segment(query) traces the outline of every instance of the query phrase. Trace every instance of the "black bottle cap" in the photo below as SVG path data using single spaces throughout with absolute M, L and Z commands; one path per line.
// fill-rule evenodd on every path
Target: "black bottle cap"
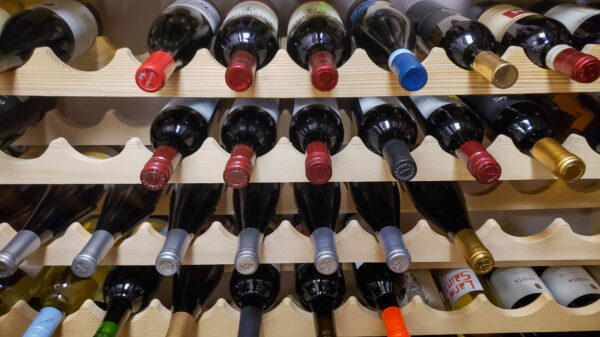
M 415 162 L 411 155 L 409 150 L 405 142 L 399 139 L 390 139 L 383 146 L 382 151 L 384 159 L 386 160 L 394 178 L 400 181 L 407 181 L 413 179 L 417 172 L 417 167 Z

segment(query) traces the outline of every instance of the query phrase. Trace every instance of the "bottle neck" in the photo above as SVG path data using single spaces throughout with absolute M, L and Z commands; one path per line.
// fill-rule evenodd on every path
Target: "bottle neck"
M 131 313 L 131 309 L 129 301 L 122 299 L 114 298 L 110 300 L 107 309 L 106 314 L 101 324 L 94 337 L 116 337 L 119 331 L 123 325 L 129 317 Z
M 585 172 L 585 163 L 578 157 L 567 150 L 559 143 L 554 139 L 550 137 L 546 137 L 537 141 L 530 150 L 532 156 L 554 172 L 556 176 L 568 182 L 572 182 L 578 180 Z
M 336 337 L 336 333 L 334 323 L 333 314 L 330 310 L 329 312 L 323 313 L 315 314 L 316 318 L 315 321 L 316 327 L 317 337 Z
M 472 269 L 478 274 L 485 274 L 492 270 L 494 266 L 494 260 L 492 255 L 480 240 L 473 229 L 469 228 L 458 231 L 454 237 L 454 242 L 462 253 L 470 267 Z
M 260 328 L 262 316 L 262 311 L 258 307 L 252 306 L 244 306 L 241 310 L 240 320 L 238 333 L 238 337 L 255 337 L 260 335 Z
M 379 296 L 376 300 L 376 304 L 379 310 L 385 311 L 387 309 L 391 307 L 399 307 L 399 301 L 398 297 L 394 294 L 390 292 L 389 292 Z

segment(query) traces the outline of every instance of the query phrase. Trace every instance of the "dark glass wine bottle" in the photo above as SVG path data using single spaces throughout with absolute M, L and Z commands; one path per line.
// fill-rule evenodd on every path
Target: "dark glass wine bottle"
M 400 11 L 393 7 L 391 3 L 387 1 L 356 0 L 348 12 L 348 24 L 359 48 L 365 49 L 371 60 L 379 66 L 393 72 L 404 89 L 414 91 L 421 89 L 427 82 L 427 71 L 416 58 L 413 54 L 415 42 L 415 33 L 409 19 Z
M 4 0 L 0 5 L 0 32 L 6 22 L 11 16 L 24 9 L 24 4 L 17 0 Z
M 244 0 L 237 4 L 229 11 L 216 35 L 214 46 L 214 53 L 216 58 L 222 65 L 227 67 L 225 78 L 226 83 L 232 90 L 240 92 L 247 90 L 253 83 L 256 71 L 264 67 L 273 59 L 279 48 L 279 43 L 277 38 L 278 22 L 278 14 L 273 6 L 266 0 L 257 1 L 249 0 Z
M 342 302 L 344 298 L 346 287 L 341 267 L 334 274 L 328 275 L 323 275 L 319 273 L 313 264 L 301 264 L 296 265 L 295 286 L 300 302 L 304 308 L 314 313 L 315 321 L 316 337 L 335 337 L 336 333 L 333 316 L 333 312 Z
M 192 60 L 198 49 L 208 48 L 211 40 L 220 22 L 220 16 L 218 10 L 210 0 L 177 0 L 163 10 L 162 14 L 156 18 L 150 29 L 148 37 L 148 49 L 151 55 L 137 70 L 135 79 L 138 86 L 143 90 L 149 92 L 155 92 L 161 89 L 172 74 L 184 67 Z
M 417 109 L 425 120 L 427 133 L 436 138 L 443 150 L 461 159 L 466 165 L 468 170 L 480 184 L 491 184 L 497 181 L 501 175 L 501 167 L 491 154 L 481 145 L 484 135 L 484 124 L 470 108 L 456 97 L 446 96 L 420 96 L 411 98 Z
M 515 66 L 505 61 L 496 54 L 497 44 L 492 33 L 481 23 L 473 21 L 435 1 L 427 0 L 416 3 L 410 7 L 406 14 L 414 25 L 417 35 L 417 46 L 428 55 L 433 47 L 440 47 L 444 49 L 447 55 L 452 62 L 463 69 L 475 71 L 495 86 L 504 89 L 512 86 L 518 78 L 518 71 Z
M 505 48 L 509 46 L 521 46 L 530 60 L 539 67 L 553 70 L 563 74 L 578 82 L 585 83 L 591 83 L 600 77 L 600 61 L 594 56 L 582 53 L 571 47 L 571 35 L 566 27 L 557 20 L 512 5 L 491 1 L 487 1 L 470 7 L 469 12 L 469 17 L 477 20 L 486 26 L 492 33 L 497 41 Z
M 280 183 L 249 184 L 246 188 L 234 190 L 233 197 L 235 217 L 235 221 L 237 225 L 241 230 L 238 236 L 238 246 L 235 257 L 234 263 L 236 271 L 242 274 L 246 275 L 254 273 L 258 269 L 260 262 L 259 257 L 264 232 L 274 216 L 280 192 Z
M 386 161 L 394 178 L 401 181 L 413 179 L 417 172 L 417 166 L 410 153 L 410 149 L 416 147 L 418 132 L 417 125 L 401 102 L 395 97 L 373 97 L 353 99 L 353 108 L 358 129 L 358 135 L 371 151 L 383 157 Z
M 220 281 L 222 277 L 224 269 L 222 265 L 199 265 L 197 266 L 183 266 L 174 277 L 172 301 L 173 301 L 171 318 L 167 332 L 165 337 L 177 337 L 190 335 L 192 328 L 203 309 L 203 305 Z
M 7 96 L 0 94 L 0 149 L 4 149 L 19 137 L 30 127 L 36 124 L 44 117 L 46 112 L 54 108 L 56 104 L 56 98 L 46 97 Z
M 94 209 L 104 194 L 104 185 L 51 185 L 28 218 L 23 227 L 0 252 L 0 278 L 12 275 L 23 261 L 43 244 L 62 233 L 73 223 Z
M 337 100 L 333 98 L 324 98 L 320 99 L 295 99 L 289 131 L 290 140 L 296 149 L 301 152 L 306 154 L 305 165 L 306 176 L 309 181 L 314 184 L 324 184 L 328 182 L 332 174 L 332 164 L 330 156 L 336 154 L 340 149 L 344 139 L 344 129 Z
M 339 183 L 329 183 L 321 185 L 316 185 L 309 183 L 295 183 L 293 186 L 295 201 L 298 209 L 304 221 L 305 226 L 309 230 L 314 249 L 314 264 L 316 268 L 321 274 L 328 275 L 335 273 L 339 265 L 339 260 L 335 245 L 335 232 L 340 204 L 341 198 L 340 186 Z
M 364 300 L 371 306 L 377 309 L 381 312 L 381 318 L 385 327 L 388 337 L 410 337 L 404 321 L 400 307 L 400 302 L 406 293 L 404 286 L 404 274 L 393 273 L 387 268 L 385 264 L 377 263 L 357 263 L 354 265 L 356 282 L 358 288 Z
M 429 221 L 431 225 L 446 235 L 451 242 L 453 242 L 462 253 L 470 267 L 478 274 L 485 274 L 490 272 L 494 266 L 494 259 L 490 252 L 479 239 L 472 227 L 465 204 L 464 196 L 459 186 L 456 182 L 406 182 L 405 185 L 417 210 Z
M 256 157 L 264 155 L 276 145 L 277 137 L 277 131 L 276 126 L 279 115 L 279 99 L 258 99 L 238 98 L 234 102 L 222 125 L 221 138 L 224 148 L 231 154 L 224 170 L 223 178 L 228 187 L 238 189 L 247 186 L 250 180 Z
M 158 272 L 166 277 L 175 274 L 179 269 L 183 258 L 194 236 L 205 222 L 215 211 L 218 202 L 224 189 L 224 184 L 176 184 L 171 193 L 169 224 L 169 232 L 161 250 L 157 256 L 155 265 Z
M 72 271 L 79 277 L 90 277 L 107 254 L 114 245 L 116 241 L 132 232 L 137 225 L 154 211 L 156 205 L 160 199 L 163 191 L 151 191 L 140 185 L 112 185 L 107 193 L 95 230 L 91 238 L 79 253 L 74 257 L 71 267 Z
M 549 120 L 548 113 L 543 107 L 521 96 L 512 96 L 479 95 L 475 96 L 461 96 L 461 98 L 490 123 L 495 132 L 504 134 L 511 138 L 517 148 L 524 154 L 532 156 L 550 169 L 558 177 L 569 182 L 578 180 L 585 173 L 585 164 L 581 159 L 564 148 L 552 136 Z
M 242 274 L 235 270 L 232 274 L 229 287 L 230 293 L 235 303 L 241 310 L 238 333 L 238 337 L 258 337 L 260 334 L 260 328 L 263 311 L 268 310 L 274 303 L 279 293 L 280 287 L 280 279 L 279 266 L 268 264 L 261 264 L 253 274 Z
M 400 194 L 396 182 L 350 182 L 348 185 L 358 213 L 363 217 L 366 222 L 374 231 L 384 253 L 387 265 L 390 270 L 396 273 L 401 273 L 405 271 L 409 268 L 411 261 L 411 257 L 409 252 L 405 246 L 400 228 Z
M 0 188 L 0 222 L 6 222 L 10 224 L 13 229 L 17 231 L 21 230 L 25 223 L 26 217 L 30 214 L 41 199 L 46 191 L 50 187 L 47 185 L 2 185 Z
M 338 81 L 337 67 L 342 66 L 349 58 L 351 54 L 351 40 L 345 29 L 343 22 L 335 8 L 324 1 L 308 1 L 299 6 L 292 14 L 289 21 L 287 35 L 287 50 L 292 60 L 305 69 L 309 70 L 313 86 L 319 91 L 330 91 L 334 89 Z
M 35 48 L 45 46 L 50 48 L 59 59 L 66 62 L 81 55 L 91 47 L 101 30 L 101 23 L 99 17 L 94 9 L 88 2 L 73 0 L 46 1 L 36 6 L 28 8 L 12 16 L 5 24 L 0 35 L 0 71 L 4 71 L 22 66 L 31 56 Z
M 161 278 L 153 266 L 117 266 L 112 268 L 104 283 L 103 290 L 104 301 L 107 305 L 106 313 L 100 326 L 93 337 L 116 337 L 124 323 L 128 320 L 129 316 L 139 312 L 146 308 L 152 299 L 158 288 Z
M 168 103 L 154 120 L 150 130 L 150 137 L 155 150 L 152 156 L 145 165 L 140 174 L 140 180 L 145 187 L 152 190 L 159 190 L 164 188 L 181 159 L 190 155 L 199 149 L 207 137 L 209 124 L 215 110 L 218 99 L 191 99 L 175 98 Z
M 572 46 L 580 50 L 588 44 L 600 44 L 600 9 L 591 7 L 580 6 L 574 3 L 566 3 L 563 1 L 538 1 L 531 9 L 545 16 L 559 21 L 567 28 L 572 35 Z
M 531 267 L 513 267 L 511 268 L 497 268 L 487 276 L 489 281 L 490 291 L 497 303 L 496 304 L 506 309 L 516 309 L 524 307 L 534 302 L 543 293 L 550 293 L 545 284 Z

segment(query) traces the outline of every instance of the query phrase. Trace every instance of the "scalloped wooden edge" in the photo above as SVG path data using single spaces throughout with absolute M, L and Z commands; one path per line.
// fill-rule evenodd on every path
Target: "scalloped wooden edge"
M 84 71 L 76 69 L 60 61 L 48 47 L 36 49 L 28 62 L 21 68 L 0 74 L 0 93 L 6 95 L 92 96 L 179 96 L 202 97 L 345 97 L 423 95 L 561 92 L 591 92 L 600 91 L 600 81 L 590 84 L 581 84 L 555 72 L 537 67 L 526 56 L 521 47 L 509 47 L 503 55 L 504 59 L 514 64 L 519 69 L 519 80 L 513 87 L 506 89 L 495 88 L 476 73 L 459 68 L 450 61 L 442 48 L 434 48 L 423 62 L 430 75 L 427 85 L 418 92 L 410 92 L 403 89 L 391 73 L 376 66 L 362 49 L 356 49 L 350 59 L 339 70 L 339 83 L 332 92 L 321 92 L 313 88 L 307 71 L 295 64 L 284 49 L 280 49 L 271 62 L 257 73 L 255 84 L 246 92 L 238 93 L 229 89 L 224 82 L 225 68 L 216 61 L 207 49 L 199 50 L 192 61 L 181 71 L 174 74 L 164 88 L 159 93 L 149 94 L 139 89 L 134 81 L 134 75 L 141 62 L 126 48 L 116 50 L 104 37 L 99 37 L 91 51 L 77 65 L 95 63 L 104 67 L 95 71 Z M 600 56 L 600 45 L 589 45 L 583 50 L 595 56 Z M 106 65 L 106 59 L 114 54 L 111 61 Z
M 504 232 L 498 223 L 490 218 L 476 233 L 481 240 L 490 250 L 494 256 L 497 266 L 534 265 L 567 265 L 596 264 L 600 263 L 600 235 L 584 236 L 576 234 L 564 220 L 557 218 L 541 232 L 527 237 L 515 237 Z M 466 263 L 461 254 L 448 239 L 434 232 L 425 220 L 420 220 L 413 229 L 404 235 L 404 241 L 412 256 L 412 269 L 430 268 L 443 268 L 465 267 Z M 265 263 L 293 263 L 312 262 L 314 257 L 310 237 L 299 234 L 288 221 L 283 221 L 275 231 L 265 237 L 261 254 L 261 261 Z M 153 229 L 149 223 L 144 223 L 134 235 L 123 240 L 112 249 L 101 264 L 107 265 L 153 265 L 164 241 L 164 237 Z M 237 237 L 228 232 L 219 222 L 214 222 L 208 230 L 193 241 L 183 261 L 184 264 L 232 264 L 237 246 Z M 340 233 L 336 234 L 336 245 L 340 262 L 383 262 L 384 258 L 379 244 L 374 236 L 366 232 L 357 221 L 352 220 Z M 65 234 L 32 254 L 25 262 L 30 265 L 70 265 L 74 256 L 83 248 L 90 235 L 79 223 L 74 223 L 67 230 Z M 4 223 L 0 225 L 0 247 L 4 247 L 16 233 L 8 224 Z

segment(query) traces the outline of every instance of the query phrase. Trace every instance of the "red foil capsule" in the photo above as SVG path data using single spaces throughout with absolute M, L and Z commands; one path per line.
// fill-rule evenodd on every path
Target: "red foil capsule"
M 338 73 L 334 57 L 330 52 L 324 51 L 318 51 L 310 56 L 308 64 L 312 83 L 317 90 L 324 91 L 331 91 L 336 87 L 338 80 Z
M 313 184 L 324 184 L 328 182 L 332 175 L 332 164 L 329 147 L 324 142 L 314 141 L 307 146 L 305 150 L 306 155 L 305 164 L 305 170 L 307 179 Z
M 152 156 L 145 165 L 141 172 L 140 177 L 141 183 L 150 190 L 159 190 L 165 187 L 172 175 L 174 169 L 179 163 L 181 159 L 181 155 L 176 148 L 168 145 L 161 145 L 156 148 Z
M 227 163 L 223 174 L 223 178 L 228 187 L 239 189 L 247 186 L 249 183 L 256 158 L 256 154 L 254 150 L 251 146 L 244 144 L 237 144 L 231 152 L 230 157 Z
M 139 88 L 147 92 L 155 92 L 161 89 L 165 84 L 167 80 L 173 73 L 176 67 L 175 61 L 171 55 L 162 51 L 156 51 L 150 55 L 150 56 L 138 69 L 135 76 L 136 82 Z
M 467 168 L 469 171 L 478 182 L 484 184 L 490 184 L 495 182 L 501 177 L 501 167 L 497 161 L 487 151 L 478 141 L 467 141 L 456 151 L 456 155 L 467 164 Z
M 568 76 L 574 80 L 581 83 L 592 83 L 600 77 L 600 60 L 593 56 L 580 52 L 573 48 L 567 48 L 555 55 L 553 66 L 555 70 Z
M 247 51 L 240 50 L 232 53 L 225 75 L 225 79 L 228 86 L 233 90 L 238 92 L 242 92 L 248 89 L 252 85 L 257 65 L 256 57 Z

